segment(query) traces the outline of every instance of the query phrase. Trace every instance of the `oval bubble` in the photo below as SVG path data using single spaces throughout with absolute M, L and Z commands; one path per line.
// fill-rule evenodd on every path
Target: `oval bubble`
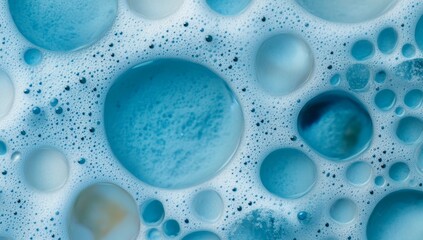
M 198 232 L 193 232 L 189 234 L 182 238 L 182 240 L 220 240 L 219 236 L 214 233 L 207 231 L 196 231 Z
M 206 0 L 207 5 L 214 11 L 222 15 L 230 16 L 237 15 L 241 13 L 250 5 L 251 1 L 252 0 Z
M 413 190 L 401 190 L 389 194 L 380 201 L 373 210 L 367 223 L 366 231 L 367 239 L 370 240 L 379 240 L 383 239 L 396 240 L 420 240 L 423 235 L 423 231 L 421 224 L 423 221 L 423 194 L 421 191 Z
M 399 182 L 405 181 L 408 177 L 410 172 L 410 170 L 407 164 L 403 162 L 397 162 L 392 165 L 389 170 L 389 177 L 393 180 Z
M 359 154 L 368 148 L 372 139 L 373 131 L 373 125 L 369 114 L 362 104 L 356 99 L 348 93 L 341 91 L 330 91 L 319 95 L 310 100 L 300 111 L 297 124 L 299 133 L 304 139 L 307 144 L 320 154 L 331 160 L 338 161 L 346 160 Z
M 147 234 L 146 237 L 147 235 L 147 240 L 162 240 L 163 238 L 162 234 L 161 233 L 158 229 L 154 228 L 149 230 L 148 230 Z
M 355 64 L 350 66 L 347 70 L 346 74 L 346 78 L 348 82 L 350 88 L 357 91 L 359 90 L 363 90 L 368 84 L 370 77 L 370 71 L 367 65 L 361 64 Z
M 395 92 L 389 89 L 385 89 L 376 93 L 374 100 L 375 103 L 378 108 L 383 111 L 388 111 L 391 109 L 392 109 L 396 102 L 396 96 Z
M 331 205 L 330 210 L 330 215 L 332 219 L 339 223 L 344 224 L 350 223 L 351 222 L 356 218 L 357 212 L 357 207 L 355 203 L 351 200 L 346 198 L 341 198 L 336 201 Z
M 328 0 L 296 0 L 296 2 L 309 12 L 314 15 L 323 19 L 334 22 L 345 23 L 357 23 L 366 21 L 374 19 L 382 15 L 393 7 L 397 2 L 397 0 L 380 0 L 376 1 L 372 0 L 344 0 L 340 1 Z
M 163 231 L 167 236 L 171 237 L 175 237 L 178 235 L 179 235 L 180 230 L 180 226 L 178 222 L 176 220 L 170 219 L 171 220 L 166 220 L 163 224 L 162 229 L 163 227 Z
M 66 0 L 9 0 L 9 9 L 14 22 L 22 35 L 32 43 L 42 48 L 54 51 L 74 51 L 91 45 L 98 41 L 111 27 L 117 15 L 118 0 L 74 0 L 70 1 Z
M 368 163 L 361 161 L 353 163 L 349 166 L 348 167 L 346 173 L 346 177 L 351 184 L 359 186 L 366 184 L 370 179 L 372 174 L 372 169 L 371 167 Z
M 415 109 L 421 106 L 423 101 L 423 91 L 422 91 L 418 89 L 415 89 L 408 91 L 404 97 L 404 103 L 406 106 L 410 108 Z
M 380 71 L 376 73 L 374 78 L 375 82 L 380 83 L 386 82 L 385 81 L 387 76 L 386 72 L 382 70 L 383 71 Z
M 285 148 L 283 149 L 279 149 L 270 153 L 263 161 L 260 168 L 260 179 L 265 188 L 270 192 L 282 198 L 298 198 L 309 192 L 315 183 L 317 175 L 317 172 L 315 164 L 309 157 L 297 149 Z
M 223 79 L 208 69 L 198 64 L 179 59 L 161 59 L 143 63 L 131 68 L 120 76 L 109 90 L 106 98 L 105 109 L 105 128 L 108 141 L 113 152 L 122 165 L 140 180 L 155 187 L 175 189 L 180 189 L 196 185 L 206 181 L 217 175 L 232 157 L 238 146 L 243 132 L 244 122 L 241 108 L 235 96 Z
M 404 44 L 401 51 L 403 56 L 407 58 L 415 57 L 414 56 L 416 52 L 416 49 L 413 44 L 407 43 L 408 44 Z
M 352 47 L 351 50 L 351 54 L 356 60 L 361 61 L 366 60 L 370 58 L 374 55 L 374 47 L 373 43 L 368 40 L 360 40 L 356 42 L 355 42 Z
M 4 142 L 0 140 L 0 155 L 5 155 L 7 152 L 7 147 L 5 143 L 6 142 Z
M 204 221 L 211 222 L 215 222 L 220 218 L 223 213 L 224 205 L 223 201 L 220 195 L 216 191 L 212 190 L 205 190 L 196 194 L 193 199 L 192 203 L 192 207 L 194 211 L 199 218 Z
M 418 118 L 412 116 L 408 116 L 401 119 L 398 124 L 396 128 L 396 134 L 399 139 L 403 142 L 407 144 L 412 144 L 416 142 L 420 137 L 423 131 L 423 121 Z
M 419 49 L 422 50 L 423 50 L 423 15 L 422 15 L 417 23 L 415 31 L 415 37 L 416 43 Z
M 377 44 L 380 51 L 385 54 L 389 54 L 393 52 L 397 44 L 398 40 L 398 35 L 397 31 L 393 28 L 389 27 L 384 29 L 379 33 L 377 40 Z
M 185 0 L 128 0 L 128 2 L 130 9 L 144 17 L 148 19 L 156 20 L 165 18 L 177 12 L 183 4 Z
M 377 176 L 375 179 L 375 184 L 380 187 L 384 185 L 385 184 L 385 180 L 383 176 Z
M 78 195 L 72 206 L 69 219 L 68 230 L 70 239 L 87 240 L 97 239 L 100 240 L 127 239 L 136 239 L 140 230 L 140 221 L 137 206 L 134 199 L 127 191 L 116 185 L 109 183 L 96 183 L 82 190 Z
M 41 63 L 43 57 L 41 51 L 37 49 L 31 48 L 27 50 L 26 50 L 24 54 L 24 60 L 27 64 L 31 66 L 35 66 Z
M 164 206 L 159 200 L 153 199 L 144 203 L 141 207 L 141 216 L 144 222 L 148 225 L 153 225 L 160 224 L 164 217 L 165 213 Z
M 313 55 L 307 43 L 300 38 L 291 34 L 279 34 L 268 39 L 262 43 L 257 53 L 256 62 L 256 67 L 258 82 L 264 89 L 272 95 L 280 96 L 282 95 L 286 95 L 296 90 L 308 80 L 313 69 L 314 61 Z
M 11 80 L 8 75 L 4 72 L 0 70 L 0 119 L 4 118 L 10 111 L 14 102 L 15 94 L 14 86 Z
M 68 178 L 69 174 L 69 167 L 68 162 L 64 154 L 58 150 L 50 147 L 42 147 L 32 152 L 24 162 L 24 176 L 27 183 L 31 186 L 40 191 L 47 192 L 55 191 L 61 188 L 66 182 Z

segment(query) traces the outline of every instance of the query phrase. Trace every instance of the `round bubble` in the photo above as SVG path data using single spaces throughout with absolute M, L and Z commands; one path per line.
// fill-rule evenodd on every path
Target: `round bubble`
M 399 139 L 403 142 L 407 144 L 412 144 L 416 142 L 420 137 L 423 131 L 423 121 L 418 118 L 412 116 L 408 116 L 401 119 L 398 124 L 396 130 L 396 134 Z
M 375 179 L 375 184 L 380 187 L 384 185 L 385 184 L 385 180 L 383 176 L 377 176 Z
M 389 54 L 393 52 L 397 44 L 398 40 L 398 35 L 397 31 L 394 28 L 390 27 L 382 30 L 379 34 L 377 40 L 377 44 L 380 51 L 385 54 Z
M 355 59 L 360 61 L 369 59 L 370 58 L 374 55 L 374 45 L 368 40 L 360 40 L 356 42 L 355 42 L 352 47 L 351 50 L 351 54 Z
M 355 203 L 351 200 L 346 198 L 341 198 L 336 201 L 331 205 L 330 210 L 330 214 L 331 218 L 337 222 L 342 224 L 346 224 L 351 222 L 356 218 L 357 214 L 357 207 Z
M 415 89 L 408 91 L 404 97 L 404 104 L 410 108 L 415 109 L 421 106 L 423 101 L 423 91 L 422 91 L 418 89 Z
M 41 63 L 43 57 L 41 51 L 37 49 L 32 48 L 27 50 L 26 50 L 24 54 L 24 60 L 27 64 L 31 66 L 35 66 Z
M 42 147 L 34 151 L 25 159 L 24 164 L 24 176 L 27 183 L 31 186 L 40 191 L 49 192 L 57 190 L 61 188 L 66 182 L 68 178 L 69 174 L 69 167 L 68 162 L 64 154 L 58 150 L 50 147 Z
M 377 93 L 374 99 L 374 101 L 376 105 L 380 110 L 385 111 L 392 109 L 395 104 L 396 100 L 396 96 L 395 92 L 389 89 L 385 89 L 378 92 Z
M 14 85 L 13 84 L 11 80 L 7 74 L 0 70 L 0 119 L 4 118 L 9 112 L 11 109 L 14 101 L 15 95 Z
M 415 49 L 414 45 L 407 43 L 408 44 L 404 44 L 401 51 L 403 56 L 407 58 L 410 58 L 414 56 L 416 52 L 416 47 Z
M 372 0 L 344 0 L 340 1 L 328 0 L 296 0 L 296 2 L 312 14 L 323 19 L 334 22 L 345 23 L 357 23 L 367 21 L 378 17 L 382 15 L 390 9 L 396 4 L 397 0 L 380 0 L 376 1 Z
M 346 173 L 346 177 L 351 184 L 359 186 L 366 184 L 370 180 L 372 173 L 372 169 L 371 167 L 368 163 L 361 161 L 353 163 L 349 166 L 348 167 Z
M 278 95 L 276 96 L 286 95 L 296 90 L 308 80 L 313 69 L 314 61 L 313 55 L 307 43 L 300 38 L 291 34 L 279 34 L 268 39 L 261 45 L 257 53 L 256 62 L 256 67 L 258 82 L 264 89 L 272 95 Z
M 350 66 L 347 70 L 346 74 L 346 78 L 348 82 L 349 86 L 352 90 L 363 90 L 368 84 L 370 77 L 370 71 L 367 65 L 361 64 L 355 64 Z
M 257 239 L 264 240 L 287 239 L 289 228 L 288 223 L 280 216 L 276 212 L 269 210 L 262 209 L 258 209 L 248 213 L 248 214 L 240 220 L 234 223 L 231 228 L 227 239 L 230 240 L 259 240 Z
M 207 231 L 196 231 L 198 232 L 193 232 L 189 234 L 182 238 L 182 240 L 220 240 L 219 236 L 214 233 Z
M 385 82 L 387 75 L 385 71 L 380 71 L 376 73 L 374 78 L 375 82 L 380 83 L 381 83 Z
M 123 73 L 115 82 L 108 92 L 105 105 L 105 125 L 107 138 L 113 152 L 122 165 L 140 180 L 155 187 L 178 189 L 193 186 L 208 180 L 215 176 L 227 163 L 235 152 L 242 136 L 244 119 L 241 108 L 233 93 L 223 79 L 208 69 L 198 64 L 182 60 L 172 59 L 161 59 L 143 63 L 136 66 Z
M 70 214 L 68 229 L 70 239 L 87 240 L 95 239 L 102 240 L 127 239 L 136 239 L 140 230 L 140 221 L 137 206 L 134 199 L 127 191 L 116 185 L 109 183 L 96 183 L 82 190 L 78 195 L 73 204 Z
M 373 125 L 369 114 L 362 104 L 356 99 L 348 93 L 341 91 L 331 91 L 319 95 L 309 101 L 300 111 L 297 124 L 299 133 L 304 139 L 307 144 L 320 154 L 331 160 L 338 161 L 346 160 L 359 154 L 368 148 L 372 139 L 373 131 Z
M 403 162 L 397 162 L 392 165 L 389 170 L 389 177 L 393 180 L 399 182 L 404 181 L 408 178 L 410 171 L 410 170 L 407 164 Z
M 180 226 L 178 222 L 175 220 L 171 219 L 164 222 L 162 227 L 165 234 L 170 237 L 175 237 L 179 234 L 180 230 Z
M 335 75 L 331 77 L 330 82 L 331 85 L 335 86 L 339 85 L 339 84 L 341 80 L 341 76 L 339 74 L 335 74 Z
M 0 140 L 0 155 L 5 155 L 7 152 L 7 147 L 5 143 L 6 142 L 4 142 Z
M 141 15 L 141 16 L 145 18 L 154 20 L 161 19 L 165 18 L 177 12 L 180 8 L 184 2 L 184 0 L 128 0 L 128 2 L 130 9 Z
M 405 112 L 404 108 L 402 107 L 397 107 L 395 110 L 395 114 L 398 116 L 403 116 Z
M 237 15 L 241 13 L 248 7 L 252 0 L 206 0 L 207 5 L 214 11 L 222 15 L 230 16 L 233 15 Z
M 315 183 L 317 175 L 317 172 L 315 164 L 309 157 L 302 152 L 295 149 L 285 148 L 283 149 L 279 149 L 269 154 L 263 161 L 260 168 L 260 179 L 265 188 L 270 192 L 282 198 L 299 198 L 309 192 Z
M 99 40 L 111 27 L 117 15 L 118 0 L 74 0 L 70 1 L 66 0 L 9 0 L 9 9 L 15 23 L 21 34 L 34 44 L 43 48 L 54 51 L 74 51 L 91 45 Z
M 420 226 L 423 221 L 423 194 L 421 191 L 413 190 L 401 190 L 392 193 L 383 198 L 376 206 L 373 210 L 367 223 L 366 235 L 368 240 L 379 240 L 383 239 L 396 240 L 418 240 L 422 239 L 423 233 L 423 228 Z
M 209 222 L 215 222 L 220 218 L 223 213 L 224 205 L 223 201 L 220 195 L 216 191 L 212 190 L 205 190 L 196 194 L 193 199 L 192 203 L 192 207 L 195 213 L 201 220 Z
M 415 37 L 416 43 L 419 49 L 422 50 L 423 50 L 423 15 L 422 15 L 419 20 L 416 26 L 415 33 Z
M 158 200 L 153 199 L 146 202 L 142 205 L 140 209 L 141 213 L 141 216 L 144 222 L 148 225 L 154 225 L 158 224 L 163 220 L 165 213 L 164 207 L 162 203 Z
M 154 228 L 149 230 L 148 229 L 147 236 L 147 240 L 162 240 L 163 238 L 161 233 L 158 229 Z

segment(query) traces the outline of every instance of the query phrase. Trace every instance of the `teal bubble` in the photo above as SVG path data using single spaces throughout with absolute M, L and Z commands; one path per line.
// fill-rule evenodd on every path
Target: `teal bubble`
M 423 91 L 422 91 L 418 89 L 415 89 L 408 91 L 404 97 L 404 104 L 408 107 L 414 109 L 418 108 L 422 105 L 423 99 Z
M 260 168 L 260 178 L 262 183 L 267 190 L 279 197 L 292 199 L 301 197 L 302 196 L 309 192 L 315 183 L 317 176 L 317 172 L 315 164 L 309 157 L 302 152 L 296 149 L 284 148 L 283 149 L 279 149 L 269 154 L 263 161 Z
M 410 58 L 414 56 L 416 52 L 416 47 L 415 49 L 414 45 L 407 43 L 408 44 L 404 44 L 401 51 L 403 56 L 407 58 Z
M 98 41 L 111 27 L 117 15 L 118 0 L 74 0 L 70 1 L 64 0 L 9 0 L 9 9 L 14 22 L 22 35 L 32 43 L 39 47 L 54 51 L 74 51 L 91 45 Z
M 184 2 L 184 0 L 152 0 L 154 1 L 148 0 L 128 0 L 128 4 L 130 9 L 139 14 L 143 17 L 148 19 L 155 20 L 162 19 L 176 13 L 180 9 Z
M 142 205 L 140 209 L 141 213 L 141 216 L 145 224 L 150 225 L 155 225 L 160 224 L 164 217 L 165 213 L 164 207 L 162 203 L 158 200 L 154 199 L 150 200 L 149 200 Z
M 398 116 L 403 116 L 405 112 L 404 108 L 402 107 L 397 107 L 395 110 L 395 114 Z
M 373 134 L 373 124 L 367 109 L 355 98 L 346 92 L 340 91 L 330 91 L 319 95 L 310 100 L 301 110 L 298 119 L 297 125 L 300 135 L 304 138 L 305 142 L 317 152 L 329 160 L 338 161 L 346 160 L 359 154 L 369 147 Z
M 366 60 L 370 58 L 374 55 L 374 47 L 373 43 L 368 40 L 360 40 L 356 42 L 355 42 L 352 47 L 351 50 L 351 54 L 356 60 L 361 61 Z
M 148 230 L 146 235 L 147 239 L 148 240 L 162 240 L 163 238 L 161 233 L 158 229 L 154 228 Z
M 366 235 L 368 240 L 379 240 L 383 239 L 396 240 L 421 240 L 423 235 L 423 228 L 420 226 L 423 221 L 423 194 L 421 191 L 405 189 L 391 193 L 382 199 L 374 208 L 367 223 L 366 230 Z
M 26 50 L 24 54 L 24 60 L 27 64 L 31 66 L 35 66 L 41 63 L 43 56 L 40 50 L 32 48 L 31 48 L 27 50 Z
M 370 179 L 372 174 L 372 169 L 371 167 L 368 163 L 361 161 L 352 164 L 347 168 L 346 175 L 347 180 L 352 184 L 357 186 L 361 186 L 367 183 Z
M 162 227 L 164 234 L 170 237 L 175 237 L 179 235 L 181 229 L 179 224 L 176 220 L 172 219 L 168 220 L 167 220 L 164 222 Z
M 252 0 L 206 0 L 207 5 L 214 11 L 222 15 L 229 16 L 237 15 L 243 12 L 250 4 Z
M 352 65 L 347 69 L 346 76 L 349 86 L 352 90 L 363 90 L 368 84 L 370 77 L 370 71 L 367 65 L 361 64 L 356 64 Z
M 189 234 L 182 238 L 182 240 L 220 240 L 219 236 L 214 233 L 207 231 L 197 231 Z
M 415 59 L 407 60 L 401 63 L 394 67 L 394 72 L 397 77 L 401 80 L 408 81 L 423 81 L 423 58 L 417 58 Z
M 196 215 L 202 220 L 208 222 L 215 222 L 222 216 L 224 208 L 224 204 L 222 199 L 220 195 L 216 191 L 212 190 L 205 190 L 196 194 L 193 199 L 192 203 L 192 207 Z
M 406 163 L 402 162 L 396 162 L 398 163 L 394 163 L 389 169 L 389 177 L 393 180 L 399 182 L 405 181 L 408 177 L 410 173 L 410 169 Z
M 378 47 L 381 52 L 385 54 L 389 54 L 393 52 L 397 44 L 398 40 L 398 35 L 397 31 L 393 28 L 389 27 L 384 29 L 379 33 L 377 40 Z
M 155 187 L 174 189 L 179 189 L 197 185 L 210 179 L 219 173 L 232 157 L 236 150 L 243 134 L 244 123 L 242 110 L 234 94 L 223 79 L 202 65 L 178 59 L 159 59 L 140 64 L 128 70 L 119 77 L 109 90 L 106 98 L 104 119 L 107 139 L 114 154 L 123 166 L 140 180 Z
M 339 74 L 335 74 L 335 75 L 331 77 L 330 82 L 330 83 L 332 86 L 336 86 L 339 85 L 339 84 L 341 80 L 341 76 Z
M 423 121 L 418 118 L 412 116 L 408 116 L 401 119 L 398 124 L 396 128 L 396 136 L 403 142 L 407 144 L 412 144 L 416 142 L 420 137 L 423 131 Z
M 336 201 L 331 205 L 330 210 L 330 214 L 331 218 L 337 222 L 342 224 L 346 224 L 352 222 L 356 217 L 358 213 L 357 205 L 351 200 L 347 198 L 341 198 Z
M 380 110 L 384 111 L 388 111 L 391 109 L 392 109 L 396 102 L 396 93 L 389 89 L 385 89 L 378 92 L 377 93 L 374 99 L 374 101 L 376 105 Z
M 5 143 L 6 142 L 4 142 L 0 140 L 0 155 L 5 155 L 7 152 L 7 147 Z
M 423 17 L 422 15 L 417 23 L 415 31 L 415 37 L 416 43 L 419 49 L 422 50 L 423 50 Z
M 289 94 L 300 88 L 309 78 L 314 66 L 314 57 L 307 43 L 301 38 L 291 34 L 279 34 L 264 41 L 257 52 L 256 63 L 256 68 L 258 81 L 264 90 L 271 94 L 271 95 L 280 96 Z
M 374 79 L 376 83 L 381 83 L 385 82 L 387 76 L 386 72 L 382 70 L 382 71 L 377 72 L 375 75 Z
M 381 187 L 385 184 L 385 180 L 383 176 L 377 176 L 374 181 L 376 185 L 377 186 Z

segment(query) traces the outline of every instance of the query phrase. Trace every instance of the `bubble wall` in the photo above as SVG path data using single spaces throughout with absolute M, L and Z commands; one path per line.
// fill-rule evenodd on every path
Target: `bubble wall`
M 0 0 L 0 239 L 19 240 L 309 240 L 423 240 L 423 2 L 418 0 L 73 0 Z

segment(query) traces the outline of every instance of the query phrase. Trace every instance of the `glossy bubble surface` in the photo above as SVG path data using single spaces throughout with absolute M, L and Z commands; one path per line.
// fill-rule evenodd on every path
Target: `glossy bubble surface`
M 347 198 L 341 198 L 334 202 L 330 208 L 330 215 L 332 219 L 339 223 L 344 224 L 346 224 L 352 221 L 356 218 L 358 209 L 357 208 L 356 204 L 351 200 Z
M 204 221 L 209 222 L 214 222 L 218 220 L 223 213 L 224 205 L 223 201 L 221 197 L 216 191 L 212 190 L 205 190 L 200 192 L 195 195 L 192 201 L 192 206 L 194 211 L 199 218 Z
M 205 0 L 208 6 L 214 11 L 222 15 L 230 16 L 239 14 L 241 13 L 248 7 L 252 0 Z
M 145 18 L 154 20 L 161 19 L 165 18 L 177 12 L 180 8 L 184 2 L 184 0 L 128 0 L 129 7 L 134 11 L 140 15 Z

